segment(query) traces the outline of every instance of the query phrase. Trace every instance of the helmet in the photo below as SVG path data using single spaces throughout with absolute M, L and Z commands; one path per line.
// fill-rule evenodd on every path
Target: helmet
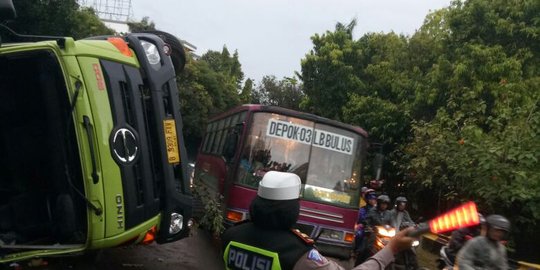
M 488 227 L 502 230 L 508 232 L 510 231 L 510 227 L 511 227 L 509 220 L 503 216 L 499 215 L 491 215 L 486 218 L 486 222 L 488 226 Z
M 364 193 L 364 198 L 366 201 L 372 199 L 377 199 L 377 197 L 375 193 L 375 190 L 371 189 L 367 189 Z
M 361 188 L 361 193 L 364 194 L 368 191 L 368 188 L 364 186 Z
M 478 213 L 479 221 L 481 225 L 486 224 L 486 218 L 480 213 Z
M 377 202 L 380 203 L 390 203 L 390 199 L 389 196 L 385 195 L 381 195 L 377 197 Z
M 407 201 L 406 197 L 400 196 L 396 198 L 395 203 L 396 204 L 402 203 L 400 202 L 406 203 Z

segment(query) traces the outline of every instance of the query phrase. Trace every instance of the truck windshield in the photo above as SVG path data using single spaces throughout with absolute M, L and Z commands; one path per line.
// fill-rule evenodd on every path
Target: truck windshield
M 359 186 L 362 155 L 361 157 L 362 137 L 350 131 L 323 124 L 288 116 L 263 112 L 254 114 L 242 152 L 237 177 L 237 182 L 242 185 L 257 187 L 258 183 L 266 172 L 272 170 L 292 172 L 300 176 L 303 186 L 302 199 L 349 207 L 357 207 L 359 200 Z

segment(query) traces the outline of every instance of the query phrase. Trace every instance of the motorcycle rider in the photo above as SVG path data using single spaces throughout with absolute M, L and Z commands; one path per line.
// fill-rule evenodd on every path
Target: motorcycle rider
M 511 226 L 509 220 L 503 216 L 499 215 L 491 215 L 486 218 L 487 230 L 486 236 L 478 236 L 466 242 L 462 249 L 458 253 L 456 260 L 456 263 L 461 270 L 478 269 L 504 269 L 504 270 L 508 269 L 506 249 L 504 245 L 500 242 L 507 238 Z
M 486 225 L 486 220 L 484 216 L 480 213 L 478 214 L 479 218 L 480 224 L 475 226 L 470 227 L 466 227 L 455 230 L 451 233 L 451 237 L 445 250 L 446 255 L 451 262 L 454 262 L 457 254 L 463 246 L 465 242 L 477 236 L 481 235 L 485 235 Z
M 368 189 L 363 192 L 365 202 L 366 200 L 366 205 L 365 205 L 359 209 L 358 214 L 357 221 L 354 226 L 356 234 L 355 235 L 356 246 L 358 249 L 363 237 L 366 217 L 370 210 L 376 206 L 377 201 L 377 197 L 374 189 Z
M 223 234 L 222 238 L 224 250 L 224 260 L 226 269 L 244 270 L 249 269 L 253 270 L 260 269 L 307 270 L 311 269 L 326 270 L 344 270 L 337 263 L 322 256 L 313 245 L 313 241 L 298 231 L 291 229 L 298 219 L 300 206 L 299 197 L 301 186 L 301 180 L 296 174 L 284 172 L 268 171 L 260 182 L 257 195 L 253 200 L 250 207 L 250 215 L 251 219 L 230 228 Z M 407 236 L 408 230 L 398 234 L 390 241 L 388 245 L 374 256 L 370 258 L 363 264 L 355 268 L 355 270 L 376 269 L 382 269 L 392 261 L 395 254 L 410 247 L 414 239 Z
M 366 205 L 360 208 L 358 212 L 358 216 L 357 221 L 355 225 L 355 254 L 357 258 L 355 265 L 359 264 L 367 258 L 367 256 L 363 256 L 366 246 L 364 239 L 365 233 L 365 228 L 367 215 L 371 209 L 375 207 L 377 203 L 377 196 L 374 189 L 366 189 L 363 193 L 365 202 L 366 200 Z
M 390 210 L 391 215 L 392 225 L 397 231 L 410 227 L 414 227 L 415 225 L 408 212 L 406 209 L 407 199 L 403 196 L 398 196 L 395 201 L 395 205 L 394 209 Z M 405 269 L 418 269 L 418 264 L 416 256 L 416 253 L 414 249 L 408 249 L 399 254 L 396 254 L 396 263 L 400 264 L 405 266 Z
M 355 265 L 357 265 L 364 261 L 368 257 L 373 255 L 369 248 L 375 244 L 376 236 L 373 232 L 373 227 L 378 226 L 391 225 L 391 216 L 388 208 L 390 201 L 389 195 L 379 195 L 377 198 L 377 202 L 376 206 L 371 208 L 368 213 L 365 219 L 364 235 L 363 244 L 363 249 L 359 252 L 355 261 Z
M 392 223 L 391 225 L 398 231 L 403 227 L 415 226 L 414 225 L 414 223 L 406 209 L 407 201 L 406 197 L 400 196 L 396 198 L 395 203 L 395 208 L 391 210 L 390 211 L 392 219 Z
M 377 205 L 368 212 L 366 219 L 366 226 L 392 225 L 392 221 L 391 214 L 388 208 L 390 203 L 390 199 L 388 195 L 379 195 L 377 198 Z

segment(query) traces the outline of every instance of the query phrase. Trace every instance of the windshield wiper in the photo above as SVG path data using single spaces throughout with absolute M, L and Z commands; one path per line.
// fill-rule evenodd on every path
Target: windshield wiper
M 68 155 L 67 150 L 64 150 L 65 163 L 64 163 L 67 180 L 70 186 L 75 192 L 78 195 L 86 202 L 87 206 L 94 210 L 95 214 L 99 216 L 102 214 L 103 210 L 90 201 L 73 183 L 70 171 L 68 164 Z M 69 132 L 71 125 L 73 122 L 72 116 L 77 102 L 77 99 L 80 93 L 80 89 L 82 88 L 82 83 L 78 78 L 75 84 L 75 92 L 71 100 L 70 105 L 70 111 L 67 117 L 66 122 L 66 130 L 65 137 L 66 137 L 64 141 L 69 142 Z M 91 154 L 93 167 L 93 171 L 92 175 L 94 179 L 94 184 L 96 181 L 94 177 L 94 172 L 97 176 L 95 164 L 95 159 L 93 149 L 93 141 L 89 140 L 90 146 L 92 152 Z M 71 146 L 68 142 L 68 148 Z

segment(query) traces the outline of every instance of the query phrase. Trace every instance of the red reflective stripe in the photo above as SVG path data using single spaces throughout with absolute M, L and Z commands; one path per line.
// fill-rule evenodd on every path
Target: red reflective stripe
M 479 224 L 479 221 L 476 204 L 473 202 L 469 202 L 438 217 L 429 222 L 430 230 L 434 233 L 439 233 L 454 230 L 460 228 L 474 225 Z

